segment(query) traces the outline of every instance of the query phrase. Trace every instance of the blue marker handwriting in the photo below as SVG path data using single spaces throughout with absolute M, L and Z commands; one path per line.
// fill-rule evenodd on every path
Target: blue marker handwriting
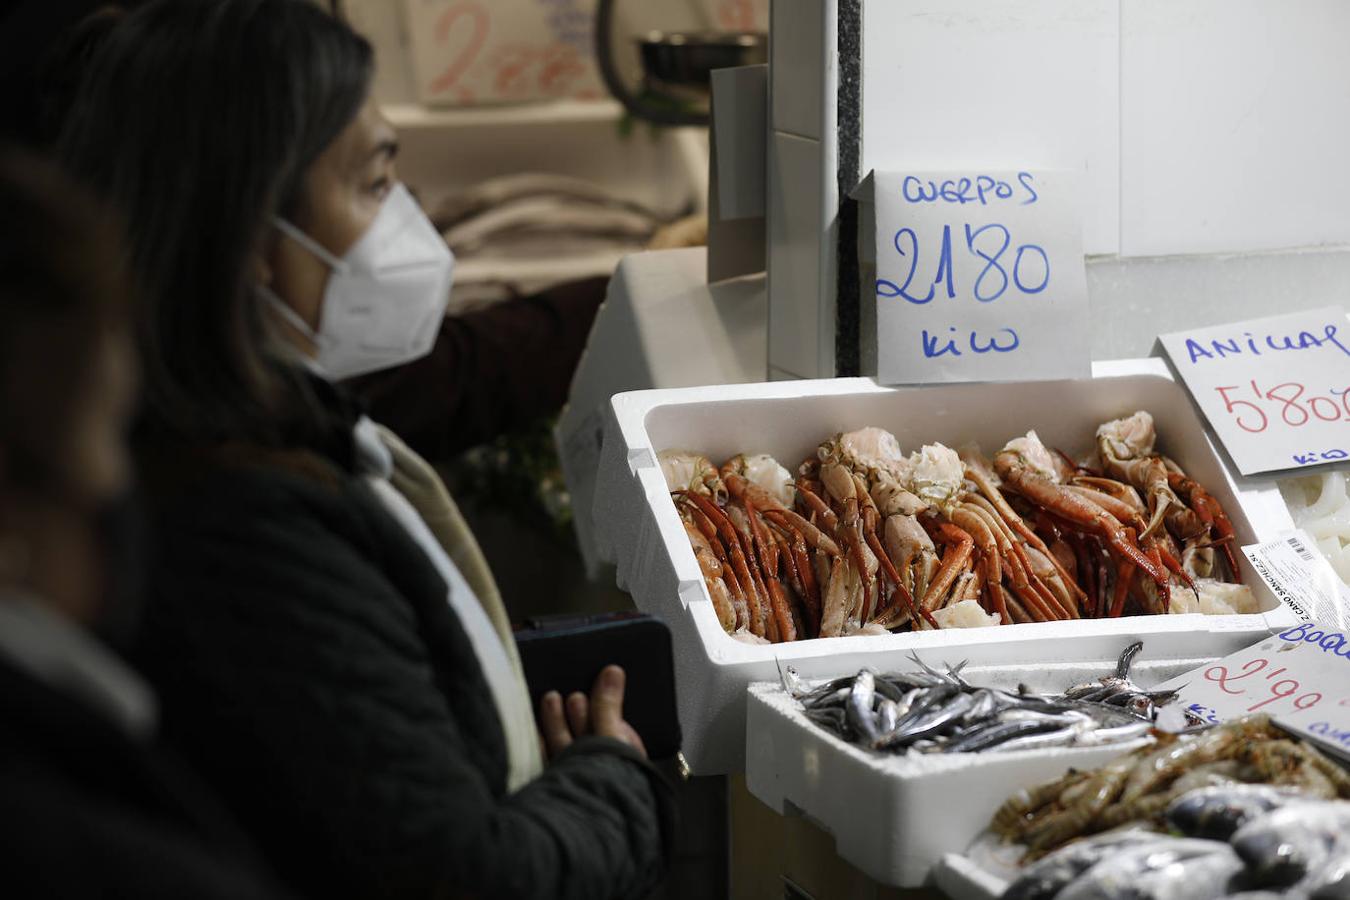
M 1337 448 L 1319 452 L 1299 453 L 1290 455 L 1296 466 L 1305 466 L 1344 460 L 1350 457 L 1350 450 Z
M 1039 195 L 1034 185 L 1034 175 L 1024 171 L 1016 174 L 1017 186 L 986 174 L 944 180 L 940 183 L 932 180 L 925 181 L 913 175 L 906 176 L 902 181 L 901 194 L 908 203 L 930 203 L 941 202 L 964 205 L 968 203 L 977 203 L 982 206 L 988 206 L 991 202 L 1012 199 L 1021 190 L 1020 205 L 1029 205 L 1038 201 Z
M 931 359 L 950 355 L 957 357 L 969 354 L 981 355 L 991 353 L 1007 353 L 1016 350 L 1020 345 L 1020 340 L 1015 330 L 1007 327 L 998 329 L 986 338 L 974 330 L 967 332 L 965 341 L 955 326 L 949 326 L 948 331 L 952 336 L 931 335 L 926 328 L 921 333 L 921 346 L 924 357 Z
M 954 269 L 956 260 L 984 261 L 970 286 L 974 298 L 981 303 L 990 303 L 1001 298 L 1011 286 L 1026 295 L 1039 294 L 1047 288 L 1051 275 L 1051 264 L 1047 253 L 1039 244 L 1020 244 L 1012 255 L 1011 271 L 1007 268 L 1005 255 L 1012 247 L 1012 237 L 1006 226 L 996 222 L 974 227 L 966 223 L 963 228 L 964 243 L 954 243 L 952 226 L 944 224 L 934 279 L 922 294 L 915 282 L 919 267 L 921 250 L 918 236 L 913 228 L 903 227 L 894 232 L 892 244 L 897 254 L 910 262 L 904 280 L 899 284 L 887 279 L 878 278 L 875 287 L 878 298 L 900 298 L 914 305 L 928 304 L 934 300 L 939 287 L 949 300 L 957 299 L 959 290 Z
M 1345 659 L 1350 660 L 1350 643 L 1345 634 L 1332 630 L 1325 630 L 1313 623 L 1303 623 L 1279 634 L 1278 637 L 1282 640 L 1293 643 L 1301 642 L 1315 646 L 1323 652 Z
M 1263 334 L 1244 331 L 1241 338 L 1212 339 L 1200 340 L 1186 338 L 1185 345 L 1191 364 L 1199 364 L 1202 360 L 1217 361 L 1231 357 L 1268 355 L 1290 351 L 1304 351 L 1328 348 L 1350 357 L 1350 349 L 1339 335 L 1340 327 L 1335 323 L 1327 323 L 1320 334 L 1302 330 L 1295 335 Z
M 1339 728 L 1324 720 L 1312 723 L 1308 728 L 1309 733 L 1316 735 L 1331 743 L 1338 743 L 1344 747 L 1350 748 L 1350 728 L 1343 727 Z

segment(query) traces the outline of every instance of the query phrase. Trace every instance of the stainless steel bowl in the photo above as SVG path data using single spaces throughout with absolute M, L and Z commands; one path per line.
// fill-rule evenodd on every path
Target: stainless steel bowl
M 658 32 L 649 33 L 638 40 L 643 68 L 649 81 L 665 84 L 707 88 L 710 82 L 710 72 L 716 69 L 759 64 L 767 62 L 767 34 L 752 32 Z

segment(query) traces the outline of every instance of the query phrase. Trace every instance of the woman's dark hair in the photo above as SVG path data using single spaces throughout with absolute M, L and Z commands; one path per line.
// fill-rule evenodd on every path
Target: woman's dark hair
M 59 142 L 61 159 L 73 174 L 107 201 L 127 223 L 131 267 L 138 284 L 137 336 L 143 358 L 147 426 L 195 441 L 247 440 L 276 446 L 324 426 L 298 369 L 278 362 L 269 350 L 270 325 L 254 288 L 256 261 L 274 238 L 272 215 L 291 215 L 302 201 L 304 172 L 357 115 L 368 94 L 373 65 L 371 45 L 310 0 L 155 0 L 132 13 L 111 29 L 88 65 Z
M 98 344 L 111 332 L 126 327 L 127 289 L 114 224 L 89 198 L 75 188 L 52 164 L 10 147 L 0 149 L 0 459 L 0 495 L 16 492 L 61 494 L 68 474 L 56 461 L 68 442 L 98 354 Z

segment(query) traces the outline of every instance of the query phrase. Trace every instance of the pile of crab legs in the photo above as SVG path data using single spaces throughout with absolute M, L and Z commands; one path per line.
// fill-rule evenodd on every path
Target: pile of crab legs
M 1198 593 L 1195 578 L 1241 581 L 1231 524 L 1218 502 L 1171 460 L 1155 452 L 1152 416 L 1141 411 L 1097 428 L 1095 459 L 1081 464 L 1043 445 L 1034 432 L 1009 442 L 990 463 L 975 447 L 958 451 L 932 444 L 907 457 L 892 434 L 876 427 L 837 434 L 798 467 L 795 478 L 769 457 L 737 455 L 718 467 L 702 455 L 676 450 L 660 454 L 667 482 L 724 630 L 746 640 L 780 641 L 940 626 L 933 613 L 970 600 L 1000 624 L 1167 612 L 1172 590 L 1180 584 Z

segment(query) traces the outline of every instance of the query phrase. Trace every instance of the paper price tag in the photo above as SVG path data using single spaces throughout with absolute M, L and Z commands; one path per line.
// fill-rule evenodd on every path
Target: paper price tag
M 1077 173 L 1059 171 L 930 173 L 875 171 L 877 379 L 887 384 L 1089 377 L 1090 359 L 1085 271 L 1082 250 Z
M 1257 573 L 1283 603 L 1304 621 L 1318 621 L 1340 629 L 1350 627 L 1350 601 L 1344 596 L 1345 588 L 1328 562 L 1316 549 L 1316 543 L 1301 528 L 1269 542 L 1242 547 L 1243 551 Z
M 1179 702 L 1207 721 L 1218 722 L 1251 714 L 1268 713 L 1283 727 L 1316 742 L 1342 756 L 1350 757 L 1350 639 L 1344 631 L 1313 622 L 1302 623 L 1241 651 L 1179 677 L 1160 687 L 1168 688 L 1182 685 Z
M 1210 424 L 1243 474 L 1248 474 L 1342 462 L 1350 458 L 1350 324 L 1343 309 L 1327 308 L 1163 335 L 1159 340 Z

